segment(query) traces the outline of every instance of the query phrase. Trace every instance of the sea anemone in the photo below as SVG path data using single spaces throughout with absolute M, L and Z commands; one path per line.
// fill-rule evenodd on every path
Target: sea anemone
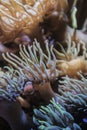
M 36 39 L 32 46 L 28 46 L 27 49 L 25 45 L 21 45 L 19 46 L 20 50 L 19 55 L 20 53 L 20 57 L 17 56 L 11 53 L 8 53 L 8 51 L 5 55 L 4 53 L 2 54 L 3 58 L 15 68 L 19 70 L 23 71 L 23 73 L 25 73 L 29 80 L 34 82 L 36 83 L 46 81 L 54 80 L 58 77 L 59 73 L 59 70 L 56 69 L 56 57 L 53 51 L 53 46 L 49 46 L 49 44 L 47 41 L 45 45 L 46 48 L 45 49 L 46 51 L 44 52 L 41 48 L 40 44 Z
M 64 49 L 62 45 L 59 42 L 58 44 L 61 49 L 61 51 L 59 51 L 53 47 L 53 45 L 50 46 L 48 42 L 49 41 L 45 41 L 45 45 L 44 51 L 41 47 L 39 42 L 35 39 L 32 46 L 28 46 L 22 45 L 19 46 L 20 52 L 19 51 L 20 57 L 17 56 L 11 53 L 8 53 L 8 51 L 5 55 L 4 52 L 2 55 L 5 60 L 17 69 L 19 70 L 21 69 L 28 77 L 31 80 L 35 82 L 51 81 L 57 79 L 59 76 L 64 75 L 68 75 L 71 77 L 77 76 L 78 75 L 77 73 L 81 71 L 82 73 L 87 72 L 86 64 L 87 64 L 86 58 L 87 54 L 86 55 L 86 50 L 84 42 L 81 42 L 77 44 L 73 41 L 72 42 L 70 37 L 69 36 L 67 45 L 68 44 L 66 49 Z
M 24 76 L 23 78 L 20 74 L 19 76 L 19 72 L 18 74 L 16 70 L 15 72 L 12 68 L 7 67 L 9 68 L 9 71 L 7 71 L 3 72 L 3 75 L 0 75 L 0 86 L 1 84 L 0 89 L 0 97 L 6 97 L 10 99 L 15 99 L 16 96 L 20 96 L 18 95 L 22 92 L 23 88 L 24 80 Z
M 50 25 L 47 33 L 51 33 L 56 36 L 56 37 L 59 42 L 60 38 L 62 42 L 64 39 L 65 38 L 61 38 L 66 35 L 66 32 L 69 32 L 71 35 L 72 36 L 73 29 L 67 27 L 67 14 L 66 14 L 68 7 L 68 1 L 66 0 L 28 0 L 30 1 L 24 0 L 26 1 L 22 0 L 1 0 L 0 3 L 0 49 L 1 47 L 0 52 L 8 52 L 6 51 L 13 52 L 11 51 L 16 52 L 17 50 L 17 43 L 18 45 L 21 41 L 24 44 L 29 44 L 32 38 L 32 41 L 35 37 L 36 38 L 42 41 L 41 35 L 41 31 L 43 27 L 44 26 L 40 26 L 42 22 L 42 24 L 47 23 L 47 25 L 45 25 L 44 30 L 45 28 L 47 29 L 49 24 Z M 81 33 L 80 34 L 77 30 L 77 37 L 78 39 L 80 35 L 80 39 L 81 39 L 84 41 L 86 38 L 85 34 Z M 8 44 L 12 46 L 12 48 L 9 47 Z M 16 46 L 15 50 L 14 47 L 15 46 Z M 14 46 L 12 45 L 13 42 Z M 60 32 L 61 30 L 61 34 Z M 82 35 L 82 38 L 81 37 Z
M 14 112 L 14 107 L 17 103 L 20 109 L 17 113 L 20 113 L 18 120 L 24 113 L 24 120 L 28 117 L 32 115 L 34 106 L 40 107 L 40 109 L 34 109 L 34 113 L 33 120 L 36 125 L 37 129 L 44 130 L 42 129 L 51 130 L 60 130 L 64 129 L 75 130 L 77 129 L 80 130 L 80 127 L 74 122 L 74 118 L 68 112 L 74 113 L 71 108 L 73 107 L 77 108 L 77 112 L 78 111 L 87 107 L 87 99 L 86 78 L 82 76 L 84 74 L 87 73 L 87 55 L 85 43 L 81 41 L 82 37 L 78 39 L 77 23 L 76 18 L 76 12 L 71 14 L 75 21 L 72 20 L 72 24 L 75 22 L 75 26 L 73 25 L 74 28 L 72 29 L 67 26 L 67 21 L 66 12 L 68 5 L 68 0 L 62 0 L 62 2 L 59 0 L 12 0 L 1 0 L 0 3 L 0 53 L 7 52 L 2 54 L 4 60 L 8 62 L 9 66 L 4 68 L 0 72 L 0 100 L 2 104 L 0 106 L 1 107 L 0 112 L 5 120 L 10 119 L 10 124 L 12 124 L 11 119 L 11 115 L 8 113 L 9 109 L 8 105 L 7 108 L 3 107 L 4 103 L 9 104 L 13 103 L 12 107 Z M 49 44 L 49 39 L 44 36 L 44 43 L 40 44 L 36 39 L 41 39 L 42 42 L 42 33 L 40 36 L 40 31 L 44 31 L 49 31 L 45 34 L 51 35 L 53 40 L 64 41 L 60 44 L 59 42 L 55 42 L 54 46 Z M 58 86 L 58 91 L 55 91 L 53 84 L 55 84 L 55 81 L 59 81 L 56 87 L 56 90 Z M 15 51 L 16 46 L 16 50 L 20 50 L 18 55 L 9 52 Z M 32 45 L 26 44 L 31 42 L 36 36 L 36 38 Z M 71 33 L 64 39 L 63 38 L 67 32 Z M 15 124 L 15 119 L 12 119 L 13 125 Z M 38 97 L 34 99 L 34 93 Z M 4 109 L 6 112 L 6 117 L 5 119 Z M 44 28 L 43 24 L 47 22 L 47 23 Z M 47 28 L 47 24 L 52 25 Z M 37 102 L 37 98 L 38 98 L 40 102 Z M 33 99 L 35 100 L 35 104 L 33 103 Z M 87 119 L 83 118 L 84 122 Z M 12 117 L 14 118 L 14 113 L 13 113 Z M 19 120 L 18 125 L 21 124 Z M 63 28 L 60 27 L 64 24 Z M 58 40 L 56 38 L 58 34 Z M 64 47 L 62 43 L 65 43 Z M 20 41 L 22 43 L 19 45 Z M 27 116 L 26 115 L 24 112 L 26 112 Z M 39 106 L 43 104 L 43 106 Z M 20 129 L 19 127 L 16 128 Z M 76 7 L 73 8 L 76 9 Z M 55 35 L 55 37 L 52 36 Z
M 85 77 L 80 74 L 78 75 L 80 75 L 80 79 L 79 80 L 77 79 L 71 78 L 67 76 L 62 78 L 63 79 L 59 81 L 58 88 L 58 93 L 55 99 L 62 105 L 67 109 L 67 111 L 71 113 L 74 117 L 76 122 L 80 125 L 82 129 L 86 130 L 87 126 L 87 121 L 86 123 L 87 117 L 87 77 Z
M 13 69 L 12 67 L 6 67 L 8 66 L 4 67 L 4 69 L 2 75 L 0 75 L 0 98 L 1 100 L 5 99 L 9 101 L 15 101 L 19 102 L 22 107 L 25 106 L 23 107 L 28 107 L 30 106 L 28 102 L 22 97 L 24 94 L 24 89 L 25 85 L 24 87 L 26 80 L 26 76 L 23 76 L 23 73 Z
M 34 37 L 34 33 L 38 30 L 39 26 L 39 23 L 43 22 L 46 15 L 48 16 L 56 10 L 61 12 L 62 10 L 64 11 L 68 5 L 68 4 L 67 0 L 59 1 L 61 0 L 27 0 L 29 1 L 25 0 L 7 0 L 3 1 L 1 0 L 0 3 L 0 17 L 1 15 L 0 22 L 0 30 L 1 34 L 0 37 L 0 41 L 5 42 L 9 41 L 13 41 L 13 39 L 14 39 L 21 33 L 27 34 Z
M 68 108 L 69 107 L 74 108 L 72 107 L 77 108 L 82 108 L 87 106 L 87 79 L 80 74 L 81 79 L 77 80 L 79 79 L 69 78 L 68 76 L 61 78 L 63 79 L 58 82 L 62 85 L 58 85 L 58 99 L 59 97 L 62 102 L 63 100 L 63 104 Z
M 39 130 L 45 130 L 43 129 L 48 130 L 64 130 L 62 129 L 77 130 L 77 129 L 80 130 L 82 129 L 75 123 L 74 124 L 74 119 L 71 114 L 66 111 L 66 109 L 53 99 L 50 101 L 50 104 L 46 106 L 41 106 L 38 111 L 38 109 L 34 109 L 34 113 L 33 120 L 34 122 L 37 126 Z
M 56 58 L 53 51 L 53 46 L 49 47 L 48 42 L 46 44 L 46 55 L 41 48 L 39 43 L 35 40 L 35 41 L 32 46 L 28 46 L 28 48 L 27 48 L 23 45 L 24 46 L 20 45 L 20 54 L 21 58 L 20 58 L 17 56 L 11 53 L 9 54 L 10 53 L 3 54 L 4 59 L 8 62 L 15 68 L 20 72 L 21 71 L 26 78 L 27 82 L 28 81 L 34 82 L 32 83 L 35 84 L 35 87 L 34 87 L 37 92 L 38 89 L 41 93 L 41 95 L 44 95 L 45 93 L 45 96 L 41 96 L 43 97 L 48 97 L 49 100 L 52 97 L 54 97 L 54 93 L 51 88 L 50 82 L 48 82 L 53 80 L 53 81 L 57 78 L 59 74 L 59 70 L 56 70 Z M 44 87 L 41 87 L 39 86 L 43 86 Z M 47 98 L 46 101 L 48 101 Z M 44 85 L 45 83 L 45 88 Z M 46 95 L 46 94 L 47 92 L 47 96 Z M 43 89 L 40 89 L 41 88 Z
M 79 77 L 78 72 L 80 72 L 81 70 L 82 73 L 87 72 L 86 63 L 87 65 L 86 56 L 86 50 L 85 46 L 83 42 L 76 44 L 69 39 L 68 47 L 67 47 L 65 51 L 63 47 L 61 44 L 57 44 L 61 47 L 61 51 L 56 50 L 53 46 L 53 45 L 50 46 L 48 42 L 49 41 L 45 41 L 45 48 L 43 52 L 43 49 L 41 47 L 39 42 L 37 42 L 37 40 L 34 41 L 32 46 L 28 46 L 22 45 L 19 46 L 20 50 L 19 55 L 20 53 L 20 57 L 17 56 L 11 53 L 8 53 L 8 51 L 5 55 L 4 52 L 2 55 L 4 59 L 20 72 L 21 70 L 24 76 L 25 74 L 27 81 L 31 81 L 34 85 L 36 87 L 34 87 L 37 92 L 38 89 L 43 98 L 45 98 L 47 102 L 53 97 L 55 96 L 55 94 L 52 89 L 50 83 L 53 82 L 61 76 L 68 75 L 69 77 L 73 77 L 77 78 Z M 82 53 L 81 51 L 82 49 Z
M 62 51 L 62 52 L 59 51 L 54 48 L 55 56 L 56 54 L 58 61 L 57 59 L 56 65 L 58 70 L 59 69 L 61 72 L 61 76 L 65 75 L 69 75 L 67 76 L 78 78 L 78 73 L 76 73 L 81 71 L 83 73 L 87 72 L 86 63 L 87 65 L 86 57 L 87 55 L 86 50 L 85 43 L 81 41 L 75 42 L 77 41 L 72 41 L 70 35 L 68 35 L 67 44 L 67 46 L 64 50 L 64 48 L 59 42 L 58 44 L 60 47 Z

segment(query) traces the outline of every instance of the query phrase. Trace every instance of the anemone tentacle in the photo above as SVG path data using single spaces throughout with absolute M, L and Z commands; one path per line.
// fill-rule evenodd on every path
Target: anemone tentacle
M 81 79 L 77 80 L 79 79 L 70 78 L 67 76 L 62 78 L 62 81 L 59 81 L 61 85 L 58 85 L 58 98 L 59 96 L 60 100 L 64 101 L 62 102 L 65 103 L 66 107 L 70 105 L 71 107 L 71 105 L 77 107 L 81 107 L 79 108 L 87 106 L 87 79 L 81 75 L 80 74 Z
M 51 103 L 45 107 L 46 106 L 41 106 L 40 109 L 34 109 L 34 113 L 33 120 L 36 125 L 37 125 L 39 130 L 45 130 L 43 129 L 54 130 L 58 130 L 67 129 L 71 130 L 74 129 L 72 130 L 76 129 L 81 130 L 81 129 L 75 122 L 74 124 L 74 119 L 72 115 L 66 111 L 67 110 L 53 99 L 49 102 Z
M 59 74 L 59 70 L 56 69 L 56 57 L 53 51 L 53 46 L 51 46 L 49 47 L 48 41 L 46 44 L 46 53 L 42 50 L 39 43 L 35 40 L 34 44 L 32 46 L 28 46 L 26 49 L 25 45 L 20 45 L 20 53 L 19 51 L 20 57 L 17 56 L 11 53 L 2 54 L 5 60 L 8 62 L 17 69 L 20 70 L 21 70 L 32 78 L 36 80 L 37 81 L 51 80 L 55 78 L 55 79 L 57 78 Z
M 62 52 L 60 52 L 56 49 L 55 49 L 52 44 L 51 47 L 47 41 L 45 41 L 45 50 L 42 49 L 39 42 L 37 42 L 37 40 L 34 41 L 32 46 L 27 45 L 29 46 L 26 47 L 25 45 L 19 45 L 20 51 L 19 50 L 20 57 L 17 56 L 12 53 L 8 53 L 8 51 L 6 54 L 2 54 L 3 58 L 9 63 L 15 67 L 17 69 L 23 69 L 21 70 L 25 73 L 27 72 L 30 77 L 38 81 L 47 80 L 54 80 L 60 76 L 69 75 L 67 76 L 73 77 L 77 77 L 78 79 L 78 72 L 82 71 L 82 73 L 83 73 L 87 72 L 87 62 L 86 58 L 87 56 L 85 44 L 82 42 L 75 44 L 75 42 L 71 42 L 70 38 L 68 41 L 69 42 L 67 48 L 66 47 L 66 51 L 60 43 L 59 45 L 61 48 Z
M 14 100 L 15 102 L 16 98 L 16 97 L 20 96 L 20 95 L 22 92 L 24 88 L 24 84 L 26 80 L 26 76 L 22 75 L 22 74 L 21 70 L 20 72 L 17 70 L 12 69 L 14 68 L 8 67 L 7 66 L 5 67 L 6 71 L 2 73 L 4 74 L 0 75 L 0 98 L 5 98 L 10 100 Z

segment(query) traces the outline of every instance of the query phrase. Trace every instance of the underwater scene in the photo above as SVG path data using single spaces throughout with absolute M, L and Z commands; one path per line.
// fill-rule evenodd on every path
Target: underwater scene
M 87 130 L 87 0 L 0 0 L 0 130 Z

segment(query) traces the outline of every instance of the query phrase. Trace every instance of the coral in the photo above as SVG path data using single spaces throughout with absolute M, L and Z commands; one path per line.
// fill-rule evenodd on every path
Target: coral
M 41 106 L 38 111 L 38 109 L 34 109 L 34 113 L 33 120 L 36 125 L 37 125 L 39 130 L 45 130 L 43 129 L 48 130 L 61 130 L 65 129 L 74 130 L 76 129 L 81 130 L 81 129 L 75 122 L 74 124 L 74 119 L 71 114 L 67 112 L 65 108 L 63 107 L 57 102 L 53 99 L 49 102 L 51 103 L 45 107 L 46 106 Z

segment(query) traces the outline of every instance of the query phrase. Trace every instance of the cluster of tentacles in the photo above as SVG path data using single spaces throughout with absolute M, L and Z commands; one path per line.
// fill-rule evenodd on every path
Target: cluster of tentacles
M 25 82 L 25 77 L 22 76 L 20 72 L 19 74 L 19 71 L 15 70 L 15 71 L 10 67 L 5 67 L 4 70 L 5 72 L 1 71 L 4 73 L 0 74 L 0 87 L 1 85 L 0 90 L 0 97 L 3 98 L 11 100 L 15 100 L 15 98 L 19 96 L 21 93 L 23 89 L 23 86 Z M 6 68 L 6 71 L 5 70 Z
M 48 41 L 45 41 L 45 47 L 44 51 L 41 47 L 39 42 L 35 39 L 32 46 L 28 46 L 22 45 L 19 46 L 20 50 L 19 52 L 19 56 L 16 55 L 12 53 L 8 53 L 2 54 L 3 58 L 10 64 L 10 66 L 5 68 L 1 76 L 0 77 L 0 97 L 6 99 L 10 99 L 11 101 L 15 101 L 19 102 L 22 107 L 26 109 L 30 109 L 31 107 L 32 97 L 37 94 L 37 97 L 41 98 L 40 104 L 37 105 L 47 103 L 45 104 L 49 104 L 45 109 L 44 105 L 40 110 L 34 110 L 35 117 L 33 118 L 35 124 L 37 125 L 38 129 L 47 129 L 51 130 L 52 128 L 55 129 L 60 129 L 65 128 L 73 130 L 76 128 L 80 129 L 77 124 L 73 124 L 73 119 L 71 115 L 68 112 L 72 113 L 73 108 L 77 108 L 79 109 L 83 108 L 87 106 L 87 88 L 86 81 L 87 83 L 86 75 L 83 76 L 83 72 L 85 75 L 87 72 L 86 63 L 87 65 L 86 56 L 86 51 L 85 44 L 82 42 L 76 44 L 74 41 L 71 41 L 70 36 L 67 43 L 67 47 L 64 49 L 62 45 L 59 43 L 57 43 L 59 48 L 60 48 L 60 51 L 54 48 L 54 46 L 49 44 Z M 54 90 L 54 86 L 52 86 L 52 83 L 56 83 L 54 82 L 58 79 L 56 91 Z M 52 103 L 50 104 L 49 103 L 52 98 L 56 99 L 50 102 Z M 32 93 L 31 96 L 30 94 L 29 96 L 30 88 Z M 49 122 L 47 122 L 48 117 L 49 118 L 50 118 Z M 29 97 L 28 101 L 25 97 Z M 29 83 L 30 81 L 31 85 L 27 83 Z M 35 107 L 34 105 L 33 103 L 33 107 Z M 54 115 L 53 111 L 55 111 Z M 51 118 L 49 116 L 50 114 Z M 27 84 L 26 86 L 25 83 Z
M 44 51 L 41 47 L 39 42 L 37 42 L 37 40 L 34 41 L 32 46 L 28 46 L 22 45 L 19 46 L 20 51 L 19 52 L 20 57 L 17 56 L 12 53 L 8 53 L 8 52 L 4 54 L 4 52 L 2 55 L 5 60 L 17 69 L 19 70 L 21 69 L 27 75 L 28 75 L 29 80 L 40 82 L 43 81 L 50 81 L 55 79 L 59 77 L 59 76 L 63 76 L 68 75 L 69 77 L 73 77 L 78 78 L 78 73 L 76 72 L 86 73 L 87 71 L 87 69 L 86 64 L 87 66 L 86 55 L 87 57 L 86 48 L 84 42 L 80 41 L 80 43 L 75 43 L 73 40 L 72 42 L 70 36 L 68 39 L 67 46 L 64 50 L 63 46 L 59 43 L 58 42 L 58 47 L 59 45 L 61 51 L 59 51 L 52 46 L 54 45 L 49 45 L 49 42 L 47 41 L 45 41 L 45 46 Z
M 58 93 L 59 93 L 58 97 L 62 97 L 60 98 L 63 99 L 63 102 L 64 100 L 66 104 L 68 101 L 68 106 L 70 104 L 71 106 L 71 104 L 77 107 L 78 106 L 82 107 L 80 106 L 86 106 L 87 104 L 87 79 L 85 78 L 81 75 L 81 79 L 79 80 L 71 78 L 70 78 L 67 76 L 63 78 L 62 77 L 63 81 L 58 81 L 62 84 L 58 86 Z
M 76 129 L 81 130 L 81 129 L 75 122 L 74 124 L 74 119 L 71 114 L 66 111 L 66 109 L 53 99 L 50 101 L 50 104 L 46 106 L 41 106 L 38 111 L 38 109 L 34 109 L 34 113 L 33 120 L 36 125 L 37 125 L 39 130 L 45 130 L 43 129 L 50 130 L 60 130 L 64 129 L 68 130 L 67 129 L 71 130 L 75 130 Z
M 1 63 L 2 68 L 0 68 L 0 123 L 1 123 L 3 117 L 4 120 L 8 122 L 12 130 L 49 130 L 86 130 L 87 128 L 87 65 L 87 51 L 86 47 L 87 39 L 87 28 L 86 26 L 85 31 L 77 30 L 77 20 L 76 15 L 79 3 L 78 0 L 74 0 L 74 2 L 66 0 L 4 0 L 0 0 L 0 54 L 3 58 L 3 64 Z M 72 28 L 69 26 L 68 22 L 73 23 L 71 24 Z M 69 19 L 69 12 L 71 15 L 71 19 Z M 70 3 L 73 7 L 68 7 Z M 19 49 L 19 53 L 14 54 L 14 52 L 18 52 Z M 82 126 L 86 123 L 86 127 Z M 0 124 L 0 130 L 2 125 Z M 17 118 L 15 115 L 16 112 Z

